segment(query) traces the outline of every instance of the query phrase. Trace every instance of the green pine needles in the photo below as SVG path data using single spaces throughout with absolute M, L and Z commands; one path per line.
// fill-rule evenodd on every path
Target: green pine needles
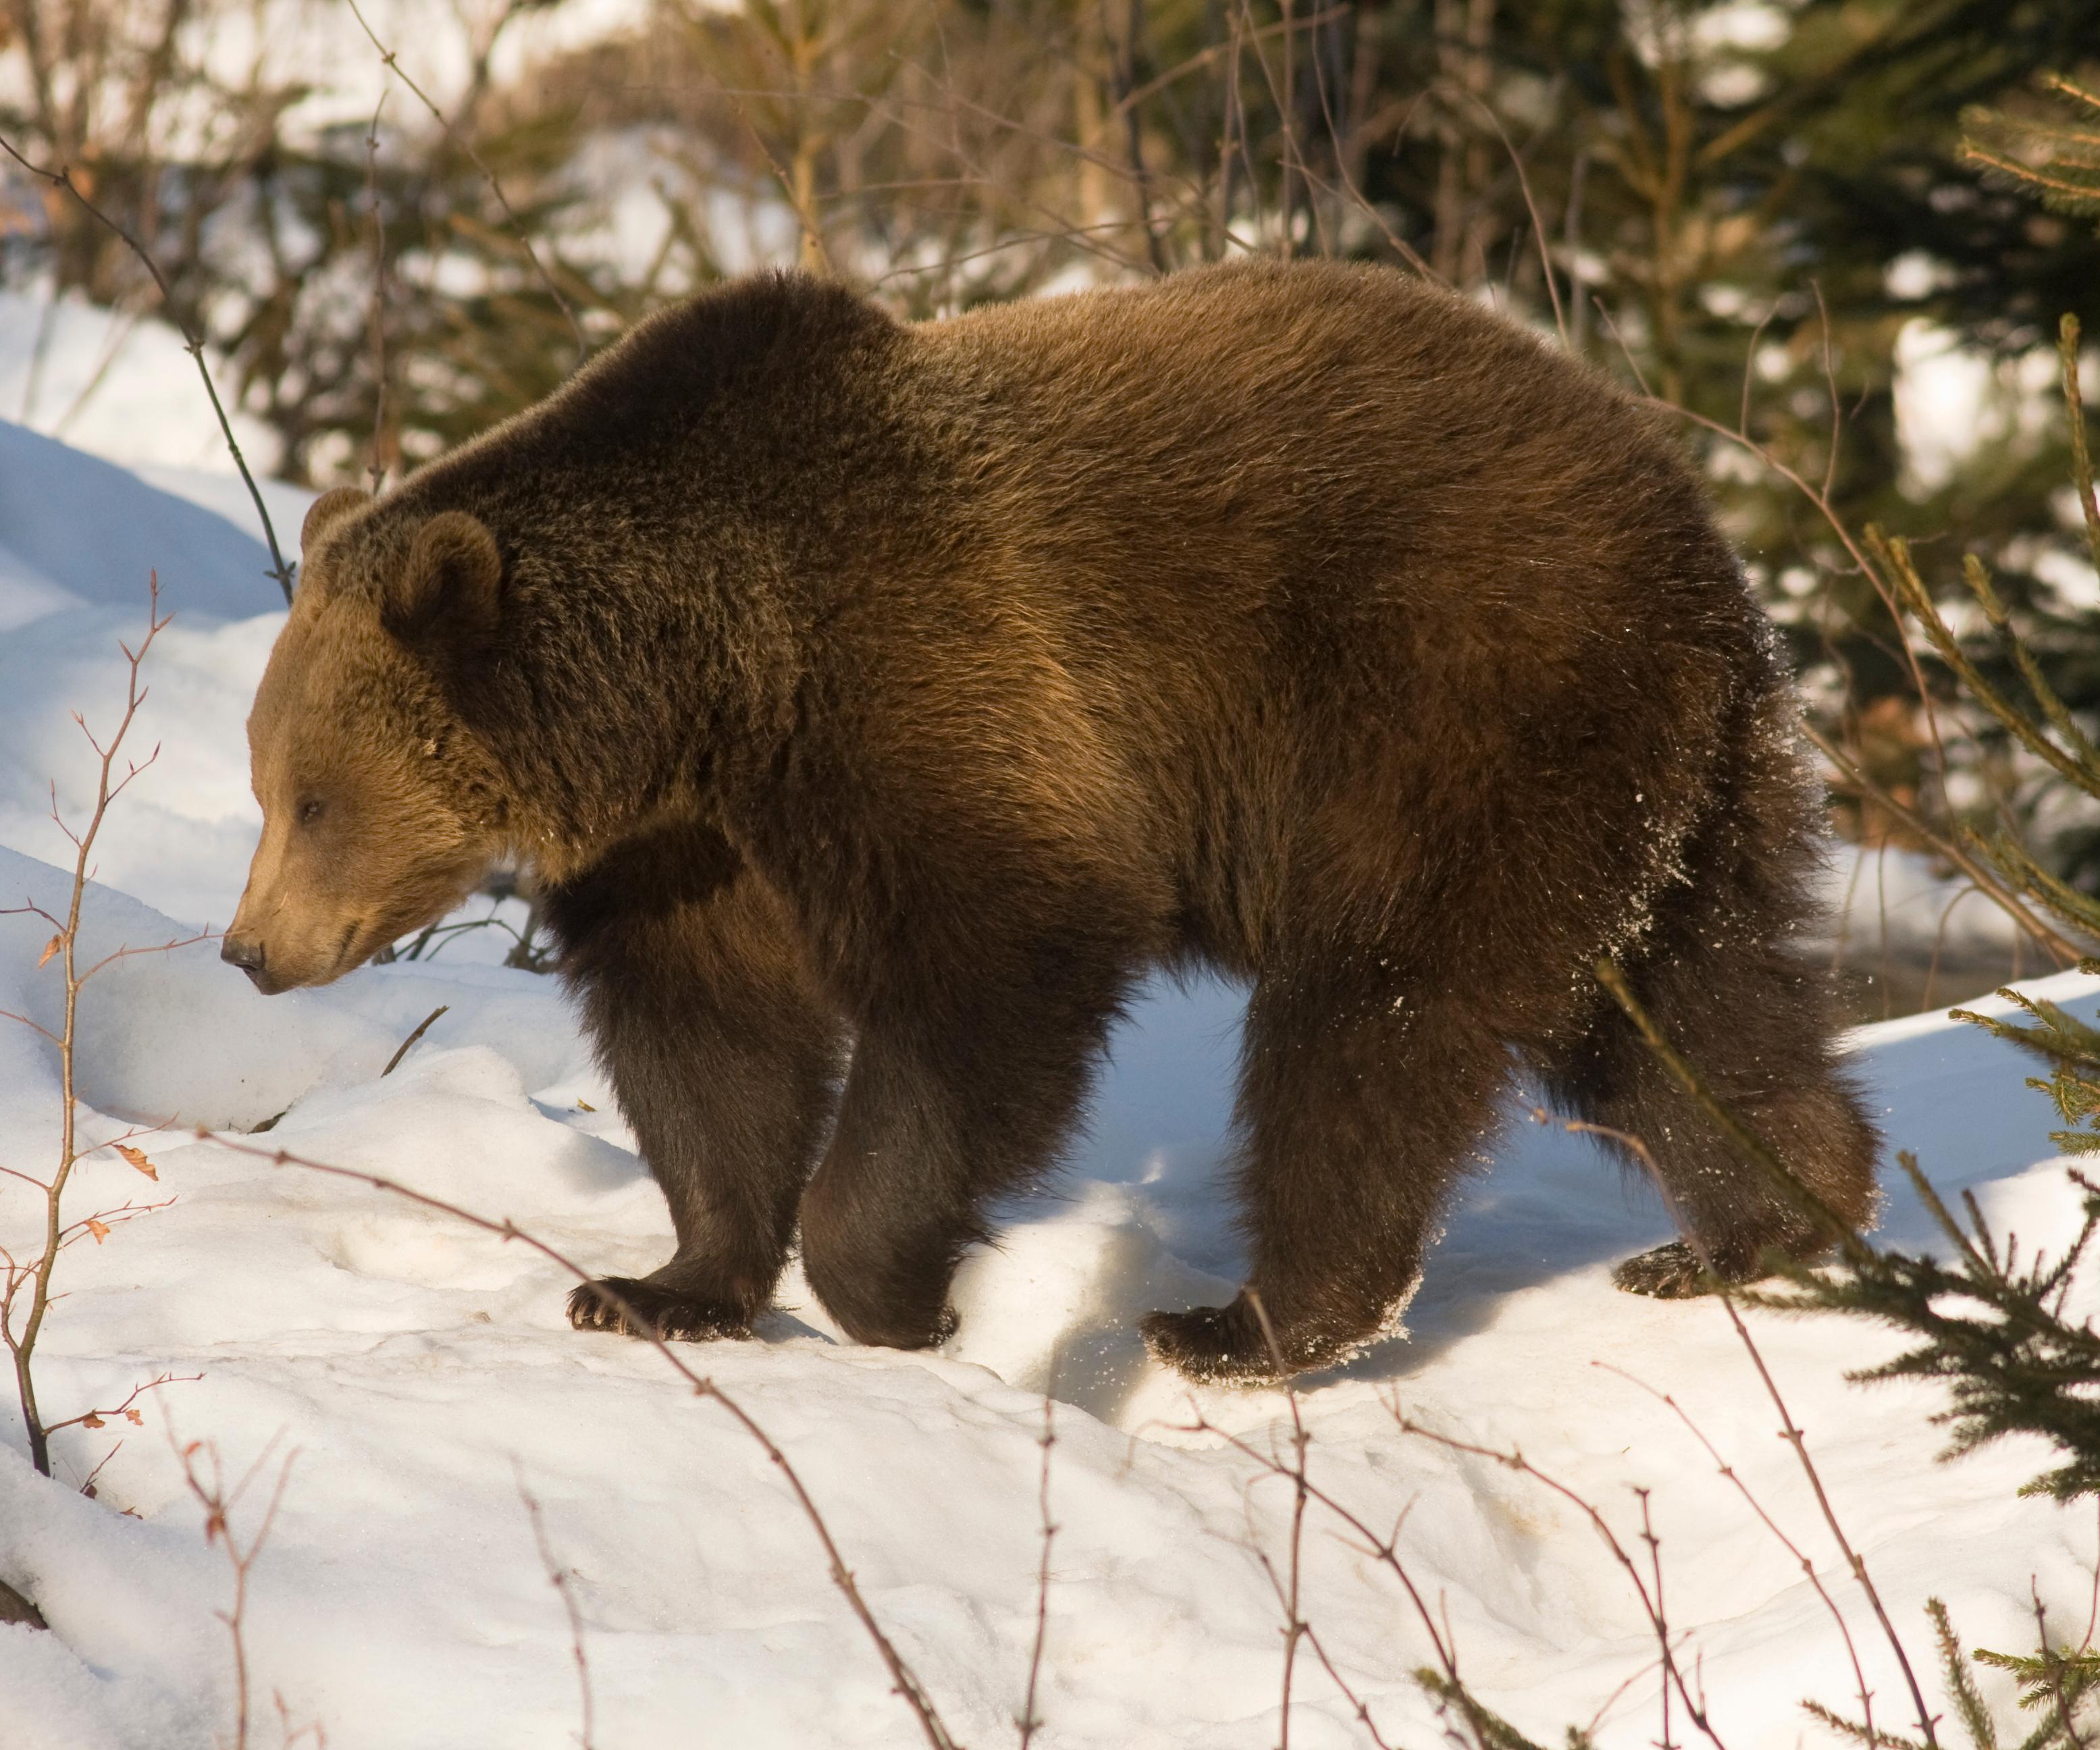
M 2008 989 L 1999 993 L 2035 1019 L 2032 1027 L 1959 1008 L 1950 1012 L 2045 1059 L 2052 1066 L 2049 1078 L 2029 1078 L 2027 1085 L 2049 1095 L 2067 1128 L 2051 1132 L 2051 1138 L 2067 1156 L 2100 1153 L 2100 1031 L 2076 1019 L 2055 1003 Z M 2100 973 L 2100 961 L 2089 959 L 2080 962 L 2080 972 Z
M 2077 218 L 2100 218 L 2100 94 L 2062 76 L 2050 75 L 2041 82 L 2055 99 L 2037 111 L 2019 114 L 1978 106 L 1964 112 L 1962 156 L 1983 168 L 1991 178 L 2040 199 L 2052 209 Z
M 1945 1694 L 1974 1750 L 2085 1750 L 2085 1741 L 2072 1728 L 2081 1702 L 2100 1686 L 2100 1655 L 2082 1648 L 2048 1646 L 2033 1655 L 2009 1655 L 1979 1648 L 1965 1656 L 1943 1602 L 1936 1598 L 1928 1601 L 1927 1611 L 1933 1623 Z M 2020 1708 L 2042 1711 L 2033 1729 L 2010 1745 L 2003 1743 L 1974 1677 L 1971 1664 L 2012 1672 L 2021 1686 Z M 1812 1699 L 1803 1704 L 1804 1710 L 1844 1737 L 1875 1750 L 1929 1750 L 1919 1740 L 1843 1717 Z
M 2100 1332 L 2066 1318 L 2066 1303 L 2074 1276 L 2100 1225 L 2100 1187 L 2074 1172 L 2085 1196 L 2083 1226 L 2070 1245 L 2055 1255 L 2022 1249 L 2015 1236 L 1995 1236 L 1972 1195 L 1963 1193 L 1967 1224 L 1957 1218 L 1908 1153 L 1898 1160 L 1950 1245 L 1949 1260 L 1868 1246 L 1838 1272 L 1790 1267 L 1793 1291 L 1744 1297 L 1779 1310 L 1845 1313 L 1875 1320 L 1916 1339 L 1893 1360 L 1849 1376 L 1861 1383 L 1899 1378 L 1938 1380 L 1948 1386 L 1951 1405 L 1934 1419 L 1951 1430 L 1948 1457 L 1965 1454 L 2013 1434 L 2038 1434 L 2055 1444 L 2067 1461 L 2033 1479 L 2023 1491 L 2067 1501 L 2100 1492 Z M 2100 1087 L 2088 1082 L 2085 1098 L 2100 1100 Z

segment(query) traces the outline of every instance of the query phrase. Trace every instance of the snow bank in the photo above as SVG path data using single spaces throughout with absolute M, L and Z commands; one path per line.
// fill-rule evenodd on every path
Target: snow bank
M 260 817 L 249 793 L 243 726 L 254 688 L 282 618 L 282 600 L 253 522 L 236 525 L 195 503 L 149 486 L 132 474 L 16 425 L 0 421 L 0 843 L 55 862 L 70 862 L 70 848 L 50 817 L 55 784 L 60 812 L 74 821 L 92 801 L 97 759 L 72 712 L 105 733 L 121 715 L 125 693 L 124 642 L 135 646 L 145 629 L 150 576 L 157 572 L 162 611 L 174 619 L 155 647 L 145 678 L 150 694 L 126 745 L 138 760 L 161 747 L 152 775 L 112 817 L 99 868 L 117 887 L 151 893 L 165 910 L 193 923 L 227 920 L 237 898 Z M 294 493 L 280 509 L 298 512 L 303 496 Z M 280 537 L 296 543 L 296 514 Z
M 9 582 L 0 588 L 0 611 L 9 630 L 57 608 L 87 604 L 141 613 L 150 573 L 157 571 L 167 610 L 223 620 L 283 605 L 262 543 L 210 510 L 148 484 L 127 470 L 14 424 L 0 421 L 0 559 Z M 32 594 L 16 594 L 15 579 L 42 582 L 51 599 L 42 608 Z
M 90 987 L 82 1006 L 82 1121 L 91 1137 L 157 1119 L 156 1186 L 106 1153 L 82 1166 L 77 1210 L 176 1200 L 68 1253 L 39 1376 L 57 1417 L 170 1372 L 145 1422 L 58 1435 L 55 1481 L 28 1471 L 13 1412 L 0 1409 L 0 1576 L 40 1601 L 54 1632 L 0 1629 L 0 1743 L 12 1750 L 199 1749 L 224 1739 L 232 1709 L 226 1557 L 204 1535 L 167 1435 L 214 1442 L 236 1474 L 263 1454 L 296 1453 L 280 1514 L 254 1575 L 246 1637 L 259 1707 L 324 1724 L 336 1749 L 571 1745 L 579 1719 L 568 1629 L 517 1493 L 532 1488 L 583 1614 L 601 1745 L 908 1746 L 916 1733 L 765 1454 L 641 1345 L 567 1329 L 564 1273 L 543 1257 L 364 1186 L 240 1153 L 241 1131 L 281 1112 L 263 1144 L 387 1176 L 527 1228 L 593 1271 L 642 1271 L 668 1254 L 668 1217 L 557 985 L 502 968 L 438 962 L 365 969 L 329 990 L 262 1000 L 205 944 L 126 960 Z M 1287 1406 L 1274 1391 L 1191 1391 L 1148 1362 L 1134 1333 L 1140 1312 L 1222 1294 L 1242 1268 L 1220 1182 L 1237 994 L 1209 985 L 1153 993 L 1118 1035 L 1092 1129 L 1054 1195 L 1019 1202 L 957 1285 L 962 1329 L 941 1354 L 914 1356 L 843 1345 L 797 1277 L 753 1340 L 690 1351 L 791 1455 L 876 1611 L 964 1743 L 1011 1742 L 1035 1628 L 1042 1393 L 1056 1403 L 1043 1746 L 1267 1747 L 1276 1741 L 1282 1616 L 1264 1563 L 1284 1558 L 1290 1495 L 1200 1418 L 1266 1448 Z M 1609 1286 L 1611 1263 L 1665 1236 L 1664 1217 L 1582 1141 L 1513 1113 L 1491 1168 L 1467 1188 L 1397 1338 L 1303 1391 L 1315 1480 L 1380 1528 L 1408 1514 L 1399 1548 L 1480 1695 L 1545 1742 L 1602 1709 L 1602 1741 L 1631 1749 L 1657 1730 L 1652 1638 L 1622 1575 L 1577 1510 L 1508 1469 L 1401 1435 L 1391 1412 L 1525 1456 L 1593 1501 L 1630 1543 L 1649 1489 L 1673 1620 L 1732 1746 L 1793 1745 L 1811 1733 L 1800 1696 L 1850 1706 L 1845 1650 L 1798 1568 L 1645 1385 L 1674 1394 L 1830 1581 L 1890 1721 L 1901 1682 L 1830 1546 L 1721 1309 L 1631 1299 Z M 77 802 L 67 707 L 102 716 L 121 686 L 112 638 L 138 623 L 141 561 L 160 565 L 183 615 L 153 655 L 142 746 L 162 738 L 161 760 L 119 804 L 87 910 L 89 947 L 167 941 L 230 910 L 254 828 L 239 725 L 276 623 L 246 536 L 136 482 L 0 427 L 0 600 L 20 616 L 0 650 L 0 900 L 58 905 L 68 879 L 33 812 L 46 769 Z M 1889 1346 L 1853 1324 L 1757 1320 L 1758 1339 L 1914 1653 L 1925 1650 L 1924 1598 L 1945 1598 L 1970 1644 L 2024 1645 L 2030 1576 L 2064 1622 L 2086 1597 L 2096 1557 L 2089 1517 L 2014 1496 L 2042 1454 L 2010 1446 L 1936 1466 L 1934 1391 L 1843 1382 Z M 2069 1232 L 2076 1206 L 2047 1138 L 2050 1116 L 2011 1049 L 1935 1015 L 1868 1029 L 1855 1043 L 1890 1140 L 2031 1240 Z M 1306 1536 L 1306 1616 L 1388 1740 L 1429 1743 L 1438 1727 L 1408 1673 L 1430 1656 L 1422 1626 L 1393 1579 L 1316 1512 Z M 0 1026 L 0 1166 L 36 1171 L 55 1148 L 56 1065 L 28 1030 Z M 34 964 L 48 927 L 0 918 L 0 1007 L 52 1020 L 56 981 Z M 1301 1658 L 1293 1741 L 1314 1750 L 1365 1741 L 1332 1682 Z M 28 1238 L 37 1214 L 25 1188 L 1 1179 L 0 1241 Z M 1906 1245 L 1930 1241 L 1921 1211 L 1893 1190 L 1883 1228 Z M 392 1076 L 379 1073 L 400 1040 L 439 1003 L 450 1007 Z M 2100 981 L 2071 976 L 2040 987 L 2090 1016 Z M 68 542 L 51 525 L 93 525 L 97 547 Z M 252 1526 L 271 1472 L 236 1515 Z

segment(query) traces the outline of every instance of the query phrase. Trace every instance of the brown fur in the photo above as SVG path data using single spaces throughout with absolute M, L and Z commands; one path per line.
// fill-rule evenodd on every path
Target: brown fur
M 646 322 L 546 402 L 370 502 L 331 493 L 309 523 L 307 574 L 250 724 L 266 833 L 228 950 L 269 989 L 331 978 L 452 897 L 501 850 L 530 858 L 602 1058 L 670 1206 L 678 1250 L 662 1271 L 618 1290 L 679 1335 L 742 1332 L 769 1298 L 797 1226 L 812 1287 L 861 1341 L 924 1346 L 951 1328 L 947 1283 L 991 1196 L 1036 1179 L 1066 1142 L 1111 1021 L 1146 968 L 1207 965 L 1251 984 L 1238 1116 L 1251 1276 L 1287 1368 L 1326 1364 L 1374 1333 L 1417 1275 L 1426 1231 L 1492 1130 L 1514 1053 L 1572 1110 L 1649 1141 L 1679 1206 L 1729 1275 L 1809 1238 L 1678 1094 L 1588 976 L 1596 954 L 1618 954 L 1664 1026 L 1844 1214 L 1868 1214 L 1876 1139 L 1832 1060 L 1828 997 L 1789 951 L 1819 852 L 1817 798 L 1794 749 L 1790 684 L 1695 481 L 1654 418 L 1585 367 L 1475 306 L 1374 269 L 1253 262 L 905 327 L 840 286 L 788 276 L 731 284 Z M 1262 1375 L 1273 1363 L 1246 1294 L 1227 1307 L 1152 1316 L 1154 1348 L 1197 1376 Z M 1681 1293 L 1694 1276 L 1668 1251 L 1628 1267 L 1626 1286 Z M 578 1324 L 618 1326 L 610 1304 L 582 1291 Z

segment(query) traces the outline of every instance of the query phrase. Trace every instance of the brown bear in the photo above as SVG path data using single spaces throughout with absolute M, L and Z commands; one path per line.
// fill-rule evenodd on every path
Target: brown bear
M 797 1231 L 810 1285 L 854 1338 L 923 1347 L 951 1332 L 950 1277 L 995 1197 L 1044 1175 L 1073 1130 L 1111 1023 L 1148 969 L 1209 967 L 1251 987 L 1236 1114 L 1250 1282 L 1229 1306 L 1152 1313 L 1143 1327 L 1157 1355 L 1195 1378 L 1251 1378 L 1331 1364 L 1376 1333 L 1414 1280 L 1437 1212 L 1489 1140 L 1513 1067 L 1528 1067 L 1568 1111 L 1650 1144 L 1676 1211 L 1730 1278 L 1814 1238 L 1700 1116 L 1594 982 L 1595 958 L 1614 954 L 1675 1043 L 1842 1215 L 1870 1207 L 1877 1138 L 1833 1058 L 1829 998 L 1790 941 L 1810 919 L 1821 828 L 1788 673 L 1697 483 L 1657 416 L 1534 334 L 1454 295 L 1372 267 L 1251 262 L 907 325 L 840 284 L 783 275 L 726 284 L 643 322 L 545 402 L 372 499 L 332 491 L 307 518 L 305 575 L 249 723 L 263 836 L 224 953 L 266 992 L 330 981 L 456 903 L 499 855 L 527 862 L 601 1058 L 668 1205 L 677 1250 L 651 1276 L 608 1286 L 668 1335 L 739 1336 L 768 1303 Z M 1679 1294 L 1705 1280 L 1681 1243 L 1621 1265 L 1623 1287 Z M 586 1287 L 570 1303 L 578 1327 L 624 1329 L 622 1308 Z

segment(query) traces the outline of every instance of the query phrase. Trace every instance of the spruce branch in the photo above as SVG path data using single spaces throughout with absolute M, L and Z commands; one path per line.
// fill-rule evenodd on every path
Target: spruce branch
M 2089 1320 L 2071 1324 L 2064 1315 L 2072 1281 L 2100 1226 L 2100 1187 L 2075 1170 L 2071 1176 L 2085 1194 L 2082 1224 L 2068 1246 L 2054 1256 L 2036 1250 L 2023 1255 L 2016 1236 L 1996 1236 L 1973 1196 L 1964 1195 L 1966 1224 L 1949 1209 L 1908 1151 L 1897 1158 L 1951 1247 L 1953 1260 L 1868 1247 L 1842 1272 L 1825 1273 L 1797 1267 L 1789 1271 L 1790 1289 L 1744 1297 L 1777 1311 L 1841 1312 L 1873 1320 L 1915 1338 L 1912 1346 L 1889 1361 L 1847 1375 L 1859 1383 L 1904 1378 L 1943 1382 L 1951 1403 L 1932 1420 L 1951 1432 L 1943 1458 L 1962 1456 L 2013 1434 L 2036 1434 L 2054 1443 L 2066 1461 L 2032 1480 L 2023 1491 L 2065 1501 L 2100 1492 L 2100 1338 Z
M 1907 541 L 1888 535 L 1877 526 L 1869 526 L 1864 535 L 1867 545 L 1890 580 L 1897 598 L 1925 631 L 1936 654 L 1960 681 L 1965 690 L 2019 742 L 2058 774 L 2090 796 L 2100 800 L 2100 765 L 2084 760 L 2058 747 L 2027 714 L 2018 708 L 1984 676 L 1949 628 L 1917 569 Z
M 2042 83 L 2059 100 L 2045 114 L 2019 115 L 1976 105 L 1962 112 L 1961 156 L 1986 171 L 1986 179 L 2032 196 L 2055 211 L 2090 220 L 2100 218 L 2100 134 L 2090 126 L 2100 107 L 2100 95 L 2062 75 L 2051 75 Z

